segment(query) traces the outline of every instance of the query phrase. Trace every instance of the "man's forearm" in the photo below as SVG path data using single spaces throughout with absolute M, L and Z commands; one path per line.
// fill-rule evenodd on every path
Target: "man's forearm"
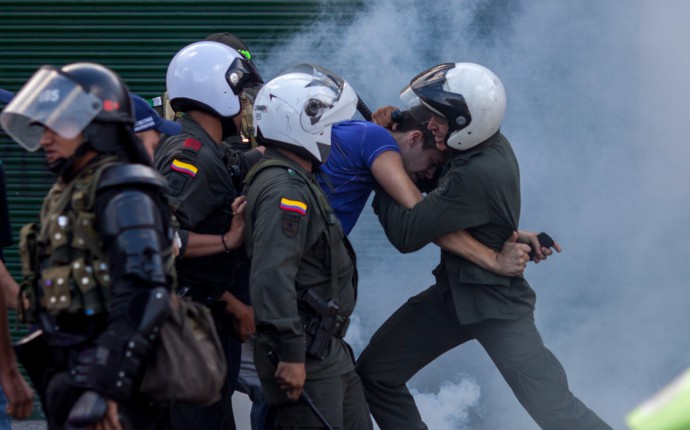
M 3 297 L 3 309 L 8 308 L 16 310 L 19 293 L 19 287 L 7 270 L 4 264 L 0 260 L 0 293 Z
M 197 234 L 190 232 L 184 253 L 181 257 L 188 258 L 202 257 L 216 254 L 226 252 L 226 245 L 228 250 L 237 249 L 241 243 L 241 234 L 237 234 L 238 237 L 233 237 L 232 234 L 226 233 L 222 235 Z
M 0 366 L 2 372 L 8 372 L 16 367 L 16 359 L 11 344 L 11 339 L 9 329 L 7 310 L 7 303 L 4 294 L 0 294 Z M 5 291 L 6 284 L 2 283 L 0 286 Z M 6 271 L 4 265 L 0 263 L 1 269 Z
M 464 258 L 486 270 L 498 273 L 498 269 L 497 252 L 489 248 L 478 241 L 465 230 L 461 230 L 453 233 L 449 233 L 437 239 L 433 242 L 445 250 Z

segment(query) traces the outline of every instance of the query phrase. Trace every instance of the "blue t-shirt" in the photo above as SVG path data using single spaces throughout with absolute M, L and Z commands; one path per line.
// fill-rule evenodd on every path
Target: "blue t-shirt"
M 319 175 L 319 184 L 326 193 L 346 235 L 350 233 L 359 217 L 376 182 L 371 170 L 374 160 L 382 153 L 386 151 L 399 151 L 397 143 L 386 129 L 373 123 L 365 121 L 348 121 L 332 125 L 331 140 L 331 150 L 327 160 L 322 166 L 322 170 L 327 176 L 331 186 Z

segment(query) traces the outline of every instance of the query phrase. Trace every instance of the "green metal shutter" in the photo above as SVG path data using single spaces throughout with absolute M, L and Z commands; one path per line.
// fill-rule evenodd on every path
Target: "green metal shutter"
M 250 47 L 255 58 L 264 58 L 269 49 L 286 34 L 295 32 L 325 11 L 323 1 L 316 0 L 308 1 L 277 0 L 271 1 L 232 1 L 222 0 L 188 1 L 184 0 L 156 1 L 76 0 L 70 1 L 0 0 L 0 88 L 17 92 L 38 67 L 46 64 L 62 65 L 80 61 L 97 62 L 111 68 L 121 75 L 132 91 L 148 98 L 164 93 L 167 63 L 179 49 L 212 33 L 228 31 L 240 36 Z M 22 224 L 37 221 L 42 200 L 54 179 L 46 170 L 42 152 L 28 153 L 0 132 L 0 159 L 5 163 L 10 214 L 15 240 Z M 17 244 L 6 249 L 7 265 L 15 279 L 21 279 Z M 329 0 L 330 6 L 339 5 L 338 9 L 349 9 L 353 2 Z M 20 327 L 12 333 L 15 340 L 27 333 Z

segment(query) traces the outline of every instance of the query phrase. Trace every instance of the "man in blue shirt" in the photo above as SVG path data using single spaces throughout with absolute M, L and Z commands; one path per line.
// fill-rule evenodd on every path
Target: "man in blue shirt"
M 331 152 L 322 169 L 327 176 L 319 175 L 320 185 L 326 192 L 347 236 L 350 233 L 363 209 L 369 196 L 379 181 L 383 183 L 397 179 L 399 184 L 411 187 L 416 176 L 431 171 L 438 165 L 442 164 L 445 157 L 444 153 L 436 149 L 433 137 L 420 123 L 417 128 L 411 119 L 403 123 L 408 126 L 392 132 L 374 123 L 365 121 L 348 121 L 336 124 L 332 127 Z M 386 177 L 391 174 L 395 176 L 402 175 L 411 177 L 407 179 Z M 399 193 L 416 194 L 420 192 L 402 191 Z
M 345 234 L 349 235 L 363 209 L 370 194 L 378 184 L 396 201 L 409 209 L 422 199 L 422 195 L 415 183 L 421 179 L 427 179 L 434 175 L 437 166 L 443 164 L 446 153 L 437 147 L 434 136 L 427 130 L 426 125 L 420 123 L 407 112 L 403 111 L 395 129 L 391 130 L 368 121 L 346 121 L 333 125 L 331 135 L 331 150 L 327 160 L 321 167 L 323 173 L 318 179 L 342 225 Z M 468 259 L 485 269 L 506 276 L 515 276 L 522 273 L 528 261 L 529 246 L 517 242 L 517 231 L 506 243 L 501 251 L 497 252 L 480 243 L 465 231 L 457 231 L 438 238 L 435 243 L 447 250 Z M 534 233 L 524 232 L 528 236 Z

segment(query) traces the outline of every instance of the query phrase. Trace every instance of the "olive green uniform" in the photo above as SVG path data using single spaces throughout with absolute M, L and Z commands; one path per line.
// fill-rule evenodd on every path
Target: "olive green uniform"
M 408 301 L 392 315 L 374 335 L 358 360 L 357 369 L 362 379 L 372 413 L 381 429 L 426 429 L 405 383 L 419 370 L 445 352 L 469 340 L 477 339 L 487 352 L 524 407 L 543 429 L 611 429 L 570 392 L 564 369 L 554 355 L 544 346 L 533 320 L 535 294 L 523 276 L 505 277 L 487 271 L 462 258 L 442 249 L 440 263 L 434 271 L 436 284 Z M 497 251 L 518 226 L 520 206 L 519 171 L 510 143 L 499 132 L 485 142 L 467 151 L 452 151 L 438 187 L 412 209 L 405 210 L 383 192 L 377 192 L 374 207 L 390 241 L 402 252 L 413 252 L 444 234 L 459 230 L 467 230 L 480 242 Z
M 305 323 L 309 313 L 298 299 L 309 289 L 319 297 L 326 300 L 333 298 L 339 305 L 338 315 L 344 318 L 349 317 L 355 307 L 355 291 L 353 280 L 355 267 L 346 247 L 342 230 L 319 187 L 311 174 L 277 150 L 268 148 L 263 159 L 250 174 L 248 180 L 245 237 L 247 250 L 252 259 L 250 282 L 251 299 L 254 306 L 257 335 L 255 350 L 255 362 L 269 405 L 276 407 L 276 425 L 280 428 L 317 428 L 321 426 L 317 418 L 303 404 L 290 402 L 275 380 L 275 367 L 266 356 L 269 351 L 277 353 L 281 361 L 305 363 L 307 376 L 305 388 L 320 411 L 335 429 L 368 429 L 371 424 L 360 381 L 354 370 L 354 362 L 350 348 L 342 338 L 343 333 L 330 337 L 324 360 L 320 360 L 305 353 Z M 261 167 L 276 160 L 290 166 Z
M 157 148 L 155 155 L 155 165 L 159 172 L 168 180 L 171 205 L 180 225 L 180 236 L 182 244 L 176 266 L 178 277 L 178 290 L 184 295 L 189 295 L 195 300 L 211 307 L 218 335 L 225 350 L 227 365 L 227 384 L 223 387 L 221 400 L 208 407 L 201 407 L 186 405 L 172 405 L 169 426 L 174 429 L 184 429 L 194 426 L 209 428 L 235 428 L 230 401 L 239 373 L 241 341 L 235 334 L 233 327 L 234 318 L 225 311 L 225 302 L 217 300 L 226 290 L 247 305 L 249 302 L 248 285 L 249 261 L 242 249 L 194 258 L 184 258 L 190 231 L 199 234 L 218 235 L 218 241 L 228 231 L 232 220 L 232 203 L 239 194 L 239 188 L 248 165 L 247 157 L 240 152 L 232 150 L 227 143 L 216 143 L 198 123 L 186 114 L 176 120 L 182 124 L 182 133 L 166 137 Z

